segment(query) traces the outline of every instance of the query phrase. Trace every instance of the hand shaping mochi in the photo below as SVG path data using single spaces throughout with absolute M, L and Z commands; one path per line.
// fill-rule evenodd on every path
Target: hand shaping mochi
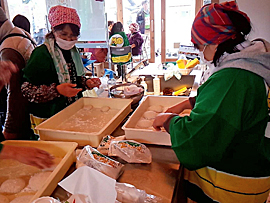
M 144 118 L 149 120 L 154 119 L 156 118 L 157 114 L 156 112 L 152 111 L 146 111 L 143 115 Z
M 161 105 L 152 105 L 154 106 L 150 106 L 148 109 L 149 111 L 153 111 L 158 113 L 162 113 L 163 111 L 163 106 Z
M 138 121 L 137 126 L 140 128 L 145 128 L 143 129 L 151 127 L 153 122 L 149 120 L 143 119 L 142 119 Z
M 110 107 L 108 106 L 103 106 L 101 109 L 102 112 L 108 112 L 110 109 Z
M 25 186 L 26 185 L 24 180 L 20 178 L 16 178 L 12 179 L 9 179 L 3 182 L 0 188 L 0 191 L 6 193 L 17 193 L 21 191 Z

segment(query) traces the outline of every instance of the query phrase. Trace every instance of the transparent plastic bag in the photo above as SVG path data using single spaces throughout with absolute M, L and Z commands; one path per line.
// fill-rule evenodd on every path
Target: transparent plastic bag
M 86 165 L 97 170 L 114 179 L 116 179 L 123 173 L 123 169 L 124 165 L 102 154 L 97 150 L 88 145 L 89 146 L 85 146 L 77 158 L 76 168 L 77 167 L 78 168 L 84 165 Z
M 157 196 L 147 194 L 144 190 L 137 189 L 136 187 L 130 184 L 124 183 L 119 183 L 117 182 L 115 187 L 117 192 L 117 201 L 123 203 L 131 203 L 129 202 L 136 203 L 157 203 L 162 202 L 162 199 L 159 197 L 155 197 Z
M 97 150 L 101 153 L 105 155 L 108 155 L 109 147 L 112 140 L 118 141 L 126 139 L 125 138 L 125 136 L 114 137 L 110 135 L 107 135 L 103 137 L 98 147 L 97 146 Z
M 129 163 L 151 163 L 152 161 L 152 155 L 150 151 L 145 145 L 140 143 L 133 140 L 124 140 L 122 141 L 113 141 L 111 142 L 108 154 L 110 156 L 115 156 L 119 157 Z

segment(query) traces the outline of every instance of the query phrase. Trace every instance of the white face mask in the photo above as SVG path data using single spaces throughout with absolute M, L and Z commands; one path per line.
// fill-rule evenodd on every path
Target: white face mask
M 56 42 L 61 49 L 65 50 L 69 50 L 73 48 L 77 42 L 77 40 L 70 41 L 64 40 L 58 37 L 56 37 Z
M 209 67 L 213 67 L 214 65 L 212 61 L 207 61 L 209 60 L 205 59 L 204 54 L 204 50 L 205 52 L 206 44 L 203 49 L 203 51 L 199 51 L 199 56 L 202 63 L 203 64 L 207 65 Z

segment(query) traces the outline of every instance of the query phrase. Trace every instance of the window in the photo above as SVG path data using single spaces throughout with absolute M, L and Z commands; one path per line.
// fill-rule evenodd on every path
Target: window
M 27 17 L 30 22 L 31 27 L 30 28 L 30 33 L 35 40 L 36 40 L 37 44 L 39 44 L 43 43 L 45 34 L 47 33 L 47 27 L 48 29 L 46 18 L 47 13 L 46 8 L 46 4 L 45 0 L 14 0 L 6 2 L 9 10 L 9 14 L 11 21 L 18 14 L 25 15 L 23 16 Z

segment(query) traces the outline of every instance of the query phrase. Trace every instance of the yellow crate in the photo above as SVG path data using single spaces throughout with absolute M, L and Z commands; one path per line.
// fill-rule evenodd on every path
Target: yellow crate
M 57 157 L 63 158 L 45 182 L 42 188 L 41 188 L 37 191 L 32 199 L 29 203 L 30 203 L 34 200 L 42 196 L 49 196 L 52 194 L 58 183 L 64 176 L 76 159 L 75 150 L 77 148 L 78 144 L 74 142 L 64 142 L 42 141 L 24 141 L 6 140 L 8 141 L 3 141 L 2 144 L 9 145 L 18 146 L 31 147 L 35 147 L 44 150 Z
M 50 118 L 45 121 L 35 128 L 39 131 L 40 139 L 42 140 L 65 141 L 72 141 L 76 142 L 81 146 L 90 145 L 93 147 L 97 147 L 99 144 L 103 136 L 111 134 L 124 119 L 131 111 L 131 105 L 132 99 L 127 99 L 105 98 L 84 98 L 86 97 L 80 99 Z M 113 117 L 100 131 L 96 132 L 81 132 L 75 131 L 59 130 L 59 125 L 63 122 L 69 118 L 85 106 L 91 105 L 95 108 L 100 108 L 104 106 L 108 106 L 112 109 L 118 110 L 116 114 Z

